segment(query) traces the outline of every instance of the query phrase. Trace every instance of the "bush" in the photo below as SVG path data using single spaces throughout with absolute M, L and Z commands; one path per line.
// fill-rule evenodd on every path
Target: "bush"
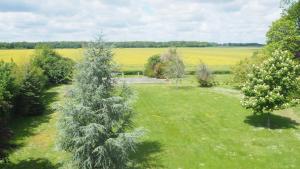
M 20 83 L 19 93 L 17 99 L 17 113 L 21 115 L 37 115 L 42 114 L 42 113 L 44 109 L 43 99 L 43 95 L 45 87 L 47 81 L 47 77 L 43 74 L 43 70 L 42 69 L 31 64 L 24 67 L 23 78 L 21 84 Z
M 151 56 L 148 60 L 146 66 L 145 64 L 145 69 L 144 73 L 146 76 L 158 78 L 163 78 L 164 76 L 164 65 L 161 59 L 161 56 L 159 55 L 155 55 Z
M 247 75 L 252 71 L 253 65 L 259 66 L 266 58 L 267 57 L 265 53 L 267 53 L 265 50 L 261 52 L 254 52 L 253 54 L 250 58 L 246 58 L 243 60 L 242 60 L 232 67 L 233 73 L 233 81 L 236 85 L 236 87 L 241 88 L 242 85 L 246 82 L 248 78 Z
M 38 45 L 35 51 L 35 56 L 33 60 L 34 65 L 40 67 L 44 72 L 48 79 L 50 84 L 56 84 L 65 83 L 71 80 L 72 78 L 74 63 L 71 59 L 62 57 L 58 54 L 52 49 L 48 46 L 42 45 Z
M 13 63 L 6 63 L 2 61 L 0 63 L 0 120 L 3 119 L 7 119 L 11 110 L 12 107 L 14 94 L 16 89 L 15 78 L 13 74 L 14 68 L 15 68 L 15 64 Z
M 212 73 L 208 68 L 207 65 L 202 62 L 198 65 L 196 72 L 196 77 L 200 87 L 212 87 L 214 83 L 214 79 Z
M 11 147 L 11 144 L 9 144 L 9 141 L 12 136 L 12 131 L 8 128 L 6 126 L 9 117 L 13 106 L 13 102 L 14 94 L 16 89 L 15 80 L 13 73 L 14 67 L 15 69 L 15 64 L 13 63 L 4 63 L 2 60 L 0 63 L 0 161 L 4 160 L 5 161 L 7 160 L 8 152 Z

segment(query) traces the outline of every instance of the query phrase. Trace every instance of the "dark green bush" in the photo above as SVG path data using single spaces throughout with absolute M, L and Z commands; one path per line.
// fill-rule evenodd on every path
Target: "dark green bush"
M 42 45 L 38 45 L 35 51 L 35 56 L 33 60 L 34 65 L 41 68 L 44 72 L 48 79 L 50 84 L 58 84 L 65 83 L 71 80 L 72 78 L 74 63 L 71 59 L 67 58 L 65 58 L 61 56 L 48 46 Z
M 7 122 L 12 110 L 13 104 L 14 93 L 16 92 L 16 88 L 14 74 L 13 72 L 16 65 L 13 63 L 5 63 L 2 61 L 0 61 L 0 163 L 2 160 L 6 161 L 8 154 L 9 149 L 11 148 L 11 144 L 9 144 L 9 140 L 12 136 L 12 131 L 8 128 L 6 126 Z
M 17 99 L 17 104 L 16 109 L 18 114 L 21 115 L 38 115 L 43 113 L 44 109 L 43 99 L 43 95 L 45 87 L 47 81 L 47 77 L 43 74 L 43 70 L 42 69 L 31 64 L 26 66 L 25 65 L 23 77 L 22 81 L 20 85 L 19 92 Z
M 150 57 L 147 62 L 145 66 L 144 76 L 145 75 L 151 77 L 159 78 L 163 78 L 164 73 L 165 69 L 165 66 L 161 59 L 160 55 L 154 55 Z
M 2 61 L 0 61 L 0 120 L 8 118 L 10 112 L 12 107 L 14 94 L 16 91 L 15 78 L 13 72 L 16 65 L 13 63 L 6 63 Z

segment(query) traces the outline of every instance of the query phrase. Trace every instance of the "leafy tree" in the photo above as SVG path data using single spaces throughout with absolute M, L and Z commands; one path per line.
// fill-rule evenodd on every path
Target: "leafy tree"
M 85 169 L 120 169 L 125 168 L 128 161 L 128 155 L 130 151 L 134 150 L 137 138 L 141 133 L 137 131 L 131 132 L 126 132 L 130 126 L 133 113 L 130 104 L 131 98 L 127 88 L 117 88 L 112 76 L 114 66 L 112 62 L 113 55 L 110 48 L 109 49 L 100 37 L 96 42 L 91 43 L 84 56 L 83 62 L 78 65 L 78 70 L 76 75 L 73 89 L 69 93 L 64 103 L 60 108 L 62 115 L 59 123 L 60 133 L 59 143 L 62 149 L 72 153 L 74 162 L 78 168 Z
M 36 48 L 35 52 L 35 56 L 33 60 L 34 65 L 40 67 L 44 72 L 44 73 L 47 77 L 50 83 L 55 84 L 65 83 L 66 82 L 71 80 L 72 78 L 74 62 L 70 59 L 69 58 L 65 58 L 56 53 L 53 49 L 46 45 L 38 45 Z
M 274 22 L 273 23 L 271 27 L 267 33 L 267 44 L 266 48 L 271 52 L 276 50 L 277 49 L 283 50 L 287 50 L 294 54 L 300 50 L 300 36 L 299 31 L 297 28 L 296 22 L 295 22 L 291 20 L 286 17 L 282 17 L 282 18 Z
M 201 88 L 202 87 L 209 87 L 213 86 L 214 81 L 212 73 L 208 68 L 207 65 L 202 62 L 197 66 L 196 75 L 196 77 L 198 82 Z
M 17 105 L 16 107 L 18 114 L 25 115 L 37 115 L 42 114 L 44 109 L 43 96 L 44 91 L 47 80 L 47 77 L 43 74 L 43 70 L 42 69 L 31 64 L 24 66 L 24 70 L 22 79 L 21 84 L 19 88 L 19 93 L 17 99 Z
M 185 66 L 180 56 L 177 52 L 176 48 L 170 48 L 168 51 L 168 52 L 161 56 L 161 60 L 165 63 L 166 66 L 165 75 L 167 78 L 175 78 L 176 80 L 176 86 L 178 86 L 179 80 L 184 77 L 185 73 Z
M 145 64 L 145 69 L 144 73 L 146 76 L 159 78 L 163 78 L 164 74 L 164 64 L 161 59 L 161 56 L 159 55 L 155 55 L 151 56 L 148 60 L 146 66 Z
M 298 90 L 298 86 L 299 80 L 298 78 L 300 70 L 300 66 L 292 58 L 292 54 L 286 51 L 284 52 L 277 50 L 265 61 L 264 61 L 260 67 L 256 66 L 249 75 L 247 81 L 242 90 L 245 96 L 242 101 L 242 105 L 248 109 L 252 109 L 255 115 L 256 114 L 268 113 L 269 116 L 272 111 L 280 109 L 290 106 L 294 104 L 298 101 L 295 97 L 294 93 Z M 270 120 L 268 116 L 268 127 L 270 127 Z
M 282 0 L 282 3 L 286 5 L 282 14 L 281 18 L 274 22 L 267 33 L 267 45 L 263 47 L 263 49 L 259 52 L 254 53 L 252 57 L 246 59 L 239 62 L 233 68 L 234 75 L 233 82 L 237 83 L 238 87 L 243 84 L 244 84 L 247 78 L 247 74 L 252 71 L 252 65 L 258 66 L 271 55 L 276 50 L 287 50 L 294 54 L 296 57 L 300 58 L 300 0 Z

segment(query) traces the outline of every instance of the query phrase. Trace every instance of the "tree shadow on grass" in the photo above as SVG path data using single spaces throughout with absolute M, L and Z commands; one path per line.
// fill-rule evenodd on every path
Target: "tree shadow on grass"
M 195 89 L 195 86 L 189 85 L 182 85 L 180 86 L 170 86 L 170 89 L 179 91 L 180 90 L 191 90 Z
M 163 151 L 162 150 L 162 146 L 159 142 L 155 141 L 144 141 L 137 146 L 137 150 L 131 156 L 132 162 L 132 166 L 128 167 L 131 169 L 137 169 L 152 168 L 161 169 L 159 168 L 164 168 L 162 164 L 160 163 L 159 158 L 159 152 Z
M 12 139 L 12 143 L 16 146 L 14 146 L 13 150 L 15 150 L 23 146 L 22 140 L 26 138 L 27 137 L 34 135 L 35 133 L 34 129 L 40 125 L 44 123 L 48 123 L 51 118 L 51 114 L 55 111 L 51 108 L 51 103 L 55 102 L 58 94 L 57 92 L 50 91 L 46 91 L 44 96 L 45 108 L 43 114 L 34 116 L 16 116 L 10 123 L 9 127 L 11 128 L 14 133 L 14 135 Z
M 63 165 L 59 164 L 52 164 L 49 160 L 41 158 L 37 158 L 39 159 L 30 159 L 21 161 L 17 163 L 6 163 L 0 164 L 0 168 L 3 169 L 57 169 Z
M 277 115 L 273 114 L 270 114 L 270 129 L 287 129 L 292 128 L 296 129 L 299 124 L 294 120 L 290 119 L 292 118 Z M 268 114 L 264 113 L 266 114 L 258 115 L 253 115 L 247 116 L 244 122 L 255 127 L 259 127 L 268 128 L 267 122 L 268 120 Z

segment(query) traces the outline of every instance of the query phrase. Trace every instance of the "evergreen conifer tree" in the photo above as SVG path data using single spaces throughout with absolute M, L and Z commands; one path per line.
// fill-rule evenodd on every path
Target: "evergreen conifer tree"
M 133 112 L 130 105 L 131 95 L 127 87 L 122 87 L 118 88 L 113 78 L 114 65 L 112 60 L 113 56 L 111 49 L 107 47 L 101 37 L 94 42 L 90 43 L 83 60 L 78 66 L 75 78 L 74 87 L 68 93 L 64 103 L 60 109 L 62 116 L 59 123 L 60 135 L 59 143 L 62 149 L 72 153 L 74 164 L 81 169 L 120 169 L 125 168 L 129 158 L 129 152 L 134 150 L 137 139 L 141 133 L 140 131 L 126 132 L 131 125 L 131 119 Z

